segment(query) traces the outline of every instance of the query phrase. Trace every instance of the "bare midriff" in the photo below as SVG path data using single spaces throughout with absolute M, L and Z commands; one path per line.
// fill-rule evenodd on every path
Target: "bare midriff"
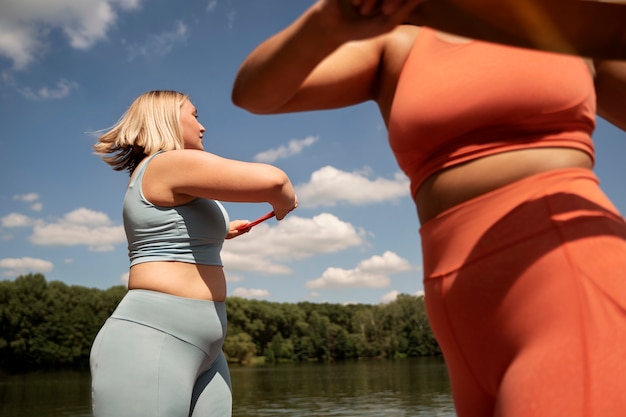
M 580 150 L 567 148 L 534 148 L 512 151 L 483 157 L 460 165 L 445 169 L 430 176 L 420 187 L 415 196 L 415 201 L 420 222 L 424 223 L 456 205 L 529 176 L 556 169 L 569 168 L 592 168 L 593 162 L 590 155 Z
M 226 281 L 223 266 L 203 265 L 172 261 L 158 261 L 137 264 L 131 267 L 128 285 L 129 289 L 145 289 L 182 297 L 223 302 L 226 298 Z

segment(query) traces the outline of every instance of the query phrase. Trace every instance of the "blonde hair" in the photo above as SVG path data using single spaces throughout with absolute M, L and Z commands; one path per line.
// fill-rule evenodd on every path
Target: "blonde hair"
M 101 156 L 104 161 L 118 171 L 126 170 L 131 174 L 138 164 L 147 156 L 162 150 L 184 149 L 180 121 L 180 107 L 190 98 L 185 94 L 175 91 L 156 90 L 147 92 L 137 97 L 116 124 L 103 133 L 99 135 L 97 143 L 93 146 L 95 153 Z

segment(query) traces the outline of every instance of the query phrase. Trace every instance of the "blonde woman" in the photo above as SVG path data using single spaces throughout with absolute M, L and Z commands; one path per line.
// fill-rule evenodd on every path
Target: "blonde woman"
M 131 175 L 123 205 L 123 216 L 130 258 L 129 291 L 97 335 L 91 351 L 91 365 L 94 417 L 149 417 L 231 416 L 232 403 L 229 372 L 222 350 L 226 329 L 226 281 L 220 256 L 223 241 L 247 232 L 245 220 L 230 221 L 227 213 L 219 201 L 240 202 L 268 202 L 279 221 L 297 206 L 297 198 L 289 178 L 282 170 L 270 165 L 229 160 L 205 151 L 203 143 L 204 128 L 197 118 L 197 111 L 187 95 L 173 91 L 150 91 L 137 98 L 115 126 L 99 137 L 93 149 L 116 170 L 127 170 Z

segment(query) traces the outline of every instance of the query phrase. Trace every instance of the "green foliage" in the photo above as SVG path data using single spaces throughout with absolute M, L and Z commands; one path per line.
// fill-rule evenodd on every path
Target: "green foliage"
M 394 302 L 382 305 L 352 305 L 303 303 L 276 303 L 232 297 L 227 300 L 228 333 L 223 350 L 230 362 L 248 364 L 255 355 L 262 354 L 267 364 L 284 361 L 339 360 L 376 357 L 433 356 L 441 354 L 427 321 L 423 297 L 400 295 Z M 11 281 L 0 281 L 0 369 L 7 371 L 20 371 L 51 368 L 87 368 L 91 345 L 101 326 L 114 310 L 128 290 L 121 285 L 105 290 L 67 285 L 59 281 L 47 282 L 42 274 L 30 274 Z
M 83 368 L 87 366 L 91 344 L 99 328 L 122 298 L 126 290 L 122 287 L 114 287 L 106 291 L 76 286 L 68 286 L 61 282 L 47 283 L 42 274 L 30 274 L 18 277 L 14 282 L 6 281 L 0 282 L 0 368 L 11 371 L 60 367 Z

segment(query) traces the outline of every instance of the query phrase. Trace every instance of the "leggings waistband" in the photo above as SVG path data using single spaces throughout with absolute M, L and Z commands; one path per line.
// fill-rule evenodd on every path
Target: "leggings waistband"
M 495 250 L 500 247 L 510 245 L 517 240 L 521 240 L 554 226 L 555 222 L 561 222 L 592 213 L 613 218 L 617 221 L 624 222 L 618 212 L 598 186 L 599 181 L 591 170 L 580 168 L 569 168 L 548 171 L 525 178 L 462 203 L 446 211 L 427 222 L 420 229 L 422 247 L 425 279 L 433 278 L 444 275 L 477 258 Z
M 112 319 L 126 320 L 157 329 L 194 345 L 209 354 L 216 348 L 215 344 L 222 345 L 226 334 L 226 327 L 227 319 L 225 302 L 212 301 L 186 298 L 148 290 L 130 290 L 124 297 L 111 316 Z

